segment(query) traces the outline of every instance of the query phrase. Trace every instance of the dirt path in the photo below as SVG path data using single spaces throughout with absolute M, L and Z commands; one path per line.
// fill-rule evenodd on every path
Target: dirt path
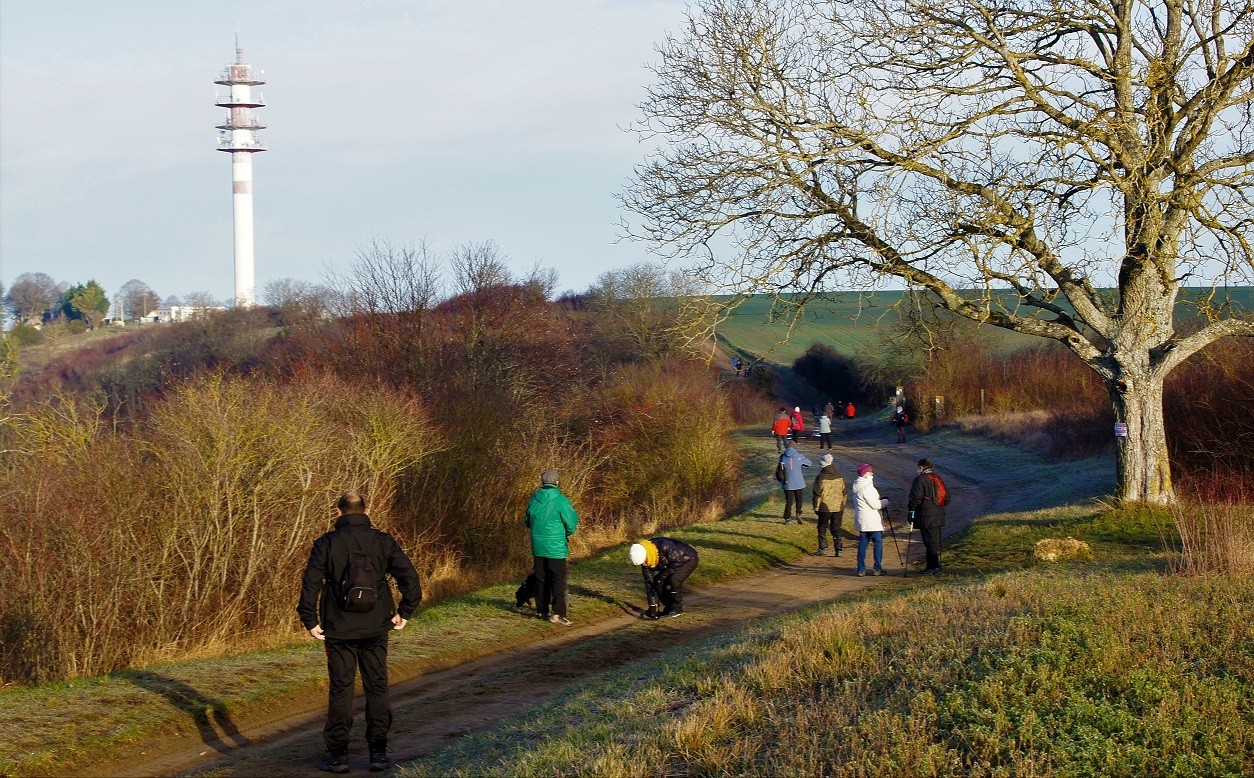
M 841 558 L 810 556 L 747 578 L 693 589 L 686 597 L 687 612 L 683 618 L 648 623 L 627 615 L 567 630 L 549 639 L 393 686 L 394 722 L 390 744 L 398 762 L 415 759 L 542 701 L 571 684 L 675 646 L 738 628 L 752 620 L 831 600 L 902 574 L 902 562 L 890 537 L 885 537 L 886 578 L 856 576 L 849 520 L 845 518 L 846 550 Z M 988 466 L 970 452 L 972 439 L 950 440 L 928 435 L 926 451 L 914 443 L 893 444 L 891 427 L 868 420 L 837 424 L 835 451 L 838 470 L 848 476 L 860 461 L 873 464 L 880 493 L 892 500 L 891 515 L 899 522 L 918 457 L 932 457 L 955 495 L 946 534 L 964 528 L 977 516 L 1031 502 L 1031 482 L 1012 473 L 987 473 Z M 323 775 L 312 766 L 323 750 L 321 738 L 322 712 L 303 713 L 211 746 L 202 744 L 124 769 L 109 767 L 109 775 L 148 776 L 187 773 L 283 776 Z M 361 719 L 358 715 L 349 760 L 355 772 L 366 770 Z M 772 522 L 781 520 L 770 504 L 747 515 Z M 821 453 L 815 441 L 806 440 L 801 450 L 816 463 Z M 897 531 L 901 555 L 907 552 L 906 533 Z M 921 560 L 922 549 L 915 532 L 914 552 Z

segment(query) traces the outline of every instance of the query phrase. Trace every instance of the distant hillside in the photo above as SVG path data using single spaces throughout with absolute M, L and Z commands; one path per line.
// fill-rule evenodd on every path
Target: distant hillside
M 771 318 L 773 299 L 771 295 L 755 295 L 744 302 L 718 327 L 717 336 L 733 350 L 759 357 L 773 363 L 789 365 L 814 342 L 822 342 L 844 354 L 852 355 L 865 345 L 874 344 L 880 327 L 890 327 L 894 316 L 890 309 L 902 299 L 902 291 L 881 291 L 863 294 L 855 292 L 842 293 L 834 299 L 811 304 L 790 334 L 791 310 L 778 311 L 775 321 Z M 1038 343 L 1038 339 L 986 325 L 980 330 L 990 346 L 1010 351 Z M 1237 309 L 1254 314 L 1254 287 L 1230 287 L 1223 292 Z M 1193 309 L 1184 301 L 1205 293 L 1203 289 L 1188 289 L 1183 295 L 1177 315 L 1189 318 Z

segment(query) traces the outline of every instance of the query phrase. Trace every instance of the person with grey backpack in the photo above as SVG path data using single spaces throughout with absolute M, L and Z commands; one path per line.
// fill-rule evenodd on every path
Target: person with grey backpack
M 811 467 L 811 461 L 797 449 L 797 440 L 790 440 L 785 451 L 780 457 L 777 465 L 776 476 L 784 490 L 785 504 L 783 520 L 785 525 L 791 520 L 793 508 L 795 508 L 797 524 L 802 524 L 802 498 L 807 479 L 801 469 Z

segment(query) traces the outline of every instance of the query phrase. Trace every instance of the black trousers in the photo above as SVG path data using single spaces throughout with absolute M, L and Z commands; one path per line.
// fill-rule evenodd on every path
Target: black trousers
M 785 499 L 784 522 L 787 523 L 792 517 L 792 509 L 795 504 L 796 515 L 796 519 L 799 524 L 802 523 L 802 509 L 801 502 L 804 489 L 798 489 L 792 490 L 784 489 Z
M 698 558 L 693 558 L 657 577 L 654 581 L 654 590 L 646 593 L 646 597 L 649 605 L 660 604 L 664 612 L 673 611 L 682 612 L 683 607 L 682 584 L 691 573 L 698 565 Z
M 563 617 L 567 616 L 567 599 L 568 565 L 566 559 L 534 557 L 533 571 L 537 580 L 536 610 L 540 617 L 547 617 L 550 612 Z
M 834 549 L 839 551 L 843 549 L 843 541 L 841 535 L 842 513 L 820 510 L 817 512 L 818 518 L 818 550 L 822 551 L 827 549 L 826 534 L 830 531 Z
M 825 448 L 830 450 L 832 448 L 831 439 L 831 433 L 820 433 L 820 450 Z
M 349 736 L 353 721 L 354 678 L 359 667 L 366 700 L 366 739 L 370 753 L 385 752 L 392 719 L 392 713 L 388 693 L 387 656 L 389 634 L 385 632 L 378 636 L 346 640 L 327 638 L 324 643 L 330 684 L 324 738 L 329 753 L 340 755 L 347 753 Z
M 942 525 L 932 527 L 921 527 L 921 534 L 926 553 L 926 560 L 925 569 L 940 569 L 939 554 L 941 546 L 941 535 Z

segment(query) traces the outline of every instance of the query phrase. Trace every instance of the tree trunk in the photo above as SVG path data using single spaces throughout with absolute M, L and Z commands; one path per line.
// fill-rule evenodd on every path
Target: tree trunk
M 1163 376 L 1148 370 L 1124 369 L 1111 384 L 1110 391 L 1116 420 L 1117 474 L 1116 495 L 1121 502 L 1140 502 L 1167 504 L 1174 502 L 1163 414 Z M 1126 436 L 1121 434 L 1126 428 Z

